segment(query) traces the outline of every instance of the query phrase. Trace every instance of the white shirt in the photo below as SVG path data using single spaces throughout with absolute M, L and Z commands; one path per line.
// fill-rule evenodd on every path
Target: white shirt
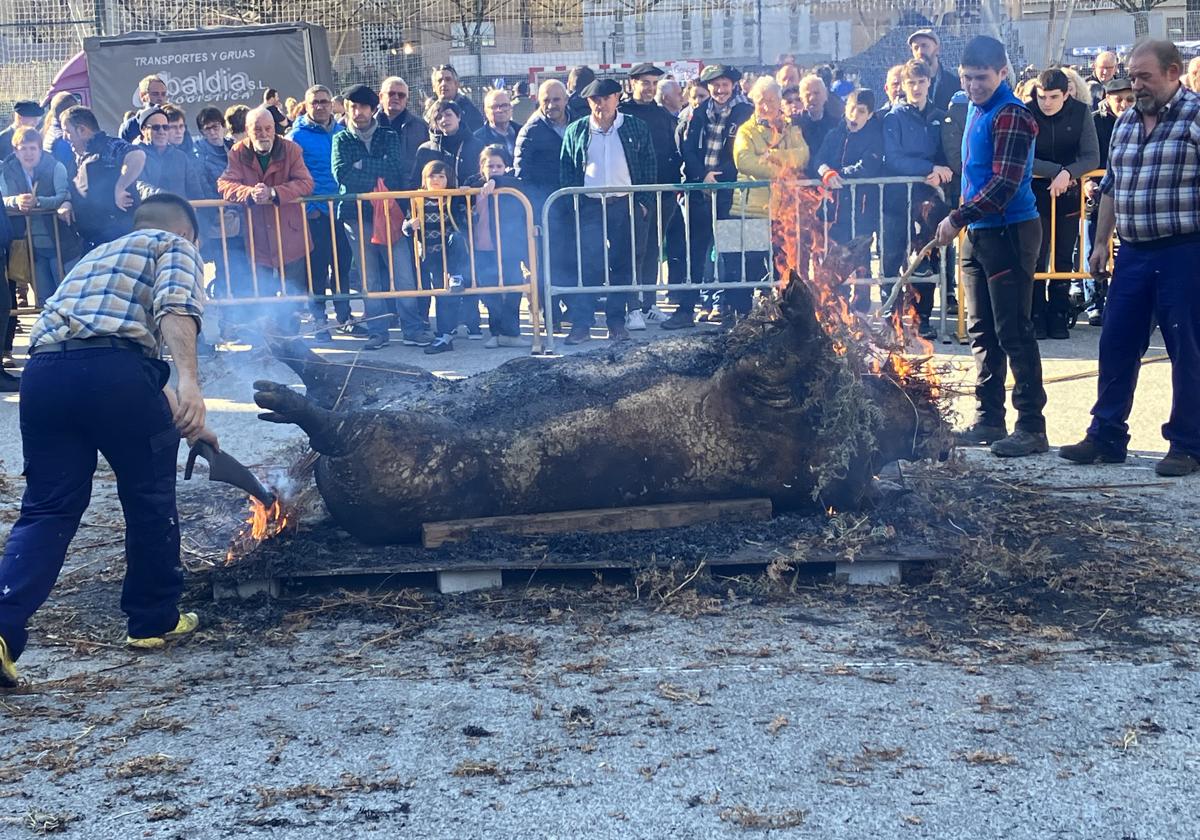
M 594 117 L 588 116 L 588 123 L 590 135 L 584 174 L 584 187 L 616 187 L 633 185 L 623 145 L 617 130 L 623 124 L 624 114 L 618 113 L 614 122 L 607 131 L 601 130 Z M 590 196 L 613 198 L 628 194 L 612 193 L 604 193 Z

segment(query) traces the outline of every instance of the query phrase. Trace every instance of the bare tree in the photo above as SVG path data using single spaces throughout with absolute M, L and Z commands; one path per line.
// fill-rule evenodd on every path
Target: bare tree
M 1134 40 L 1149 36 L 1149 13 L 1159 6 L 1164 4 L 1167 0 L 1109 0 L 1114 7 L 1133 15 L 1134 19 Z

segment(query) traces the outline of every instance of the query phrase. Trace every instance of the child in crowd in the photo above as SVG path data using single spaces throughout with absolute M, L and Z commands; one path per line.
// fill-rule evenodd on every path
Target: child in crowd
M 414 239 L 419 267 L 419 278 L 422 289 L 449 289 L 455 293 L 469 284 L 469 265 L 465 264 L 466 248 L 462 238 L 467 227 L 464 198 L 457 196 L 430 195 L 422 198 L 412 198 L 412 216 L 403 223 L 403 232 Z M 449 294 L 436 297 L 436 340 L 424 349 L 425 354 L 437 354 L 453 350 L 453 332 L 462 319 L 462 297 L 457 294 Z M 427 162 L 421 172 L 420 191 L 433 192 L 457 188 L 454 170 L 442 160 Z
M 520 285 L 524 283 L 523 264 L 528 262 L 528 245 L 526 231 L 526 215 L 520 201 L 510 196 L 495 196 L 498 187 L 520 188 L 520 182 L 508 173 L 512 162 L 506 146 L 493 143 L 484 148 L 479 157 L 479 173 L 471 178 L 464 186 L 481 188 L 481 193 L 473 202 L 474 220 L 472 230 L 474 241 L 474 266 L 479 286 Z M 491 336 L 485 344 L 488 348 L 528 346 L 529 342 L 520 336 L 520 293 L 511 293 L 484 296 Z
M 853 239 L 872 236 L 878 231 L 880 195 L 878 186 L 851 187 L 846 181 L 878 178 L 883 170 L 883 123 L 875 116 L 875 96 L 871 90 L 859 89 L 847 94 L 844 121 L 829 132 L 817 154 L 818 173 L 830 191 L 826 209 L 827 235 L 837 243 L 847 244 Z M 841 292 L 850 296 L 854 310 L 866 312 L 870 305 L 869 286 L 852 286 L 848 284 Z M 870 277 L 869 265 L 859 265 L 856 276 Z M 869 258 L 869 248 L 861 251 Z

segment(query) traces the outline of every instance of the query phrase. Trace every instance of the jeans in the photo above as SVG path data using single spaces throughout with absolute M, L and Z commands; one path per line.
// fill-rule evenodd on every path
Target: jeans
M 38 305 L 43 306 L 45 302 L 54 292 L 63 279 L 63 274 L 59 272 L 57 254 L 52 250 L 48 252 L 35 249 L 34 268 L 34 290 Z M 70 269 L 64 267 L 64 272 Z
M 503 279 L 503 285 L 519 285 L 524 283 L 521 267 L 521 254 L 504 250 L 501 245 L 504 267 L 503 278 L 499 272 L 495 251 L 475 250 L 476 277 L 481 287 L 500 287 Z M 488 311 L 489 331 L 493 336 L 510 336 L 515 337 L 520 335 L 520 316 L 521 294 L 516 293 L 484 295 L 482 300 Z
M 1087 435 L 1108 448 L 1124 453 L 1129 441 L 1127 421 L 1132 405 L 1142 356 L 1146 353 L 1156 317 L 1172 366 L 1172 406 L 1168 421 L 1162 428 L 1163 437 L 1173 446 L 1193 456 L 1200 456 L 1200 242 L 1189 241 L 1149 247 L 1123 241 L 1117 255 L 1105 305 L 1099 348 L 1098 394 Z
M 582 195 L 579 206 L 580 256 L 579 276 L 584 287 L 600 287 L 608 284 L 605 306 L 607 327 L 624 326 L 626 310 L 631 293 L 615 291 L 616 287 L 631 285 L 634 276 L 633 245 L 628 199 L 622 198 L 605 202 Z M 594 325 L 598 296 L 593 294 L 574 294 L 567 297 L 568 316 L 574 329 L 589 328 Z M 635 213 L 640 212 L 639 205 L 635 204 Z M 607 241 L 603 235 L 607 223 Z M 605 277 L 606 261 L 608 273 Z
M 439 336 L 451 336 L 459 324 L 463 322 L 463 310 L 464 296 L 452 293 L 436 297 L 436 331 Z M 424 289 L 445 289 L 447 272 L 455 273 L 455 267 L 444 261 L 440 250 L 430 253 L 421 263 L 421 284 Z M 470 277 L 462 274 L 463 287 L 470 287 Z M 474 296 L 466 296 L 468 300 L 478 308 L 478 302 L 473 300 Z
M 417 289 L 411 241 L 405 238 L 392 243 L 390 267 L 387 246 L 364 242 L 360 248 L 357 224 L 348 222 L 343 225 L 352 255 L 352 261 L 364 281 L 365 291 L 377 292 L 392 291 L 413 291 Z M 404 338 L 413 338 L 425 331 L 426 327 L 421 315 L 421 299 L 412 297 L 402 298 L 368 298 L 365 302 L 366 326 L 371 336 L 386 336 L 393 314 L 397 315 Z M 365 266 L 359 264 L 365 255 Z
M 125 349 L 100 348 L 31 355 L 21 378 L 20 416 L 26 483 L 20 516 L 10 533 L 0 565 L 0 633 L 16 658 L 27 644 L 26 622 L 47 598 L 59 574 L 70 543 L 89 504 L 98 450 L 112 467 L 125 519 L 126 572 L 121 606 L 128 618 L 128 634 L 137 637 L 157 636 L 172 629 L 178 621 L 177 605 L 183 585 L 175 488 L 179 436 L 162 389 L 169 374 L 166 364 Z
M 351 255 L 349 245 L 343 225 L 331 222 L 328 213 L 319 213 L 307 219 L 312 247 L 310 257 L 313 298 L 311 308 L 317 322 L 325 322 L 327 318 L 326 309 L 328 298 L 323 295 L 327 288 L 337 295 L 345 294 L 350 289 L 351 265 Z M 348 299 L 336 299 L 332 302 L 338 323 L 346 323 L 350 318 L 350 305 Z
M 967 328 L 976 365 L 976 424 L 997 427 L 1005 424 L 1005 381 L 1009 364 L 1014 376 L 1013 405 L 1018 415 L 1016 428 L 1033 433 L 1045 433 L 1044 409 L 1046 402 L 1040 355 L 1031 318 L 1034 268 L 1040 242 L 1041 226 L 1038 218 L 1002 227 L 968 230 L 963 249 L 963 284 L 966 296 Z

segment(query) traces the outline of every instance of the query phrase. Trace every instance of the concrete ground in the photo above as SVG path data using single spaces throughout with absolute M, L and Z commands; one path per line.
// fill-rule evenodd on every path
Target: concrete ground
M 51 832 L 91 839 L 136 837 L 707 838 L 767 835 L 821 838 L 977 837 L 1191 840 L 1200 821 L 1196 617 L 1156 620 L 1157 645 L 1131 645 L 1085 632 L 1029 637 L 985 625 L 968 631 L 908 625 L 892 617 L 892 594 L 865 595 L 817 580 L 782 599 L 753 598 L 732 585 L 725 596 L 668 603 L 626 583 L 512 586 L 490 593 L 445 599 L 424 591 L 339 593 L 300 602 L 190 603 L 206 617 L 200 638 L 157 655 L 133 656 L 119 645 L 122 627 L 115 603 L 121 567 L 110 478 L 102 473 L 77 549 L 21 664 L 30 687 L 0 698 L 0 838 Z M 1195 549 L 1196 483 L 1156 480 L 1150 456 L 1113 469 L 1069 467 L 1052 454 L 1014 464 L 971 453 L 965 467 L 1043 496 L 1139 510 L 1148 536 L 1180 526 L 1184 548 Z M 255 420 L 250 383 L 260 377 L 295 382 L 289 371 L 251 351 L 203 363 L 211 422 L 229 452 L 250 463 L 265 463 L 298 432 Z M 1094 392 L 1096 328 L 1079 327 L 1068 342 L 1042 342 L 1052 445 L 1081 438 Z M 1152 456 L 1166 449 L 1158 431 L 1170 408 L 1169 364 L 1145 366 L 1132 419 L 1134 449 Z M 447 375 L 469 375 L 520 354 L 461 340 L 455 353 L 434 357 L 394 345 L 377 356 L 430 366 Z M 12 521 L 20 488 L 16 397 L 0 401 L 0 458 L 6 490 L 0 516 Z M 969 382 L 967 349 L 947 344 L 938 355 Z M 112 602 L 106 612 L 75 599 L 95 589 Z M 361 342 L 339 338 L 329 353 L 353 354 Z M 894 597 L 923 601 L 929 593 L 916 583 Z M 1045 538 L 1059 537 L 1055 521 L 1038 524 Z M 1063 487 L 1103 487 L 1087 497 Z

